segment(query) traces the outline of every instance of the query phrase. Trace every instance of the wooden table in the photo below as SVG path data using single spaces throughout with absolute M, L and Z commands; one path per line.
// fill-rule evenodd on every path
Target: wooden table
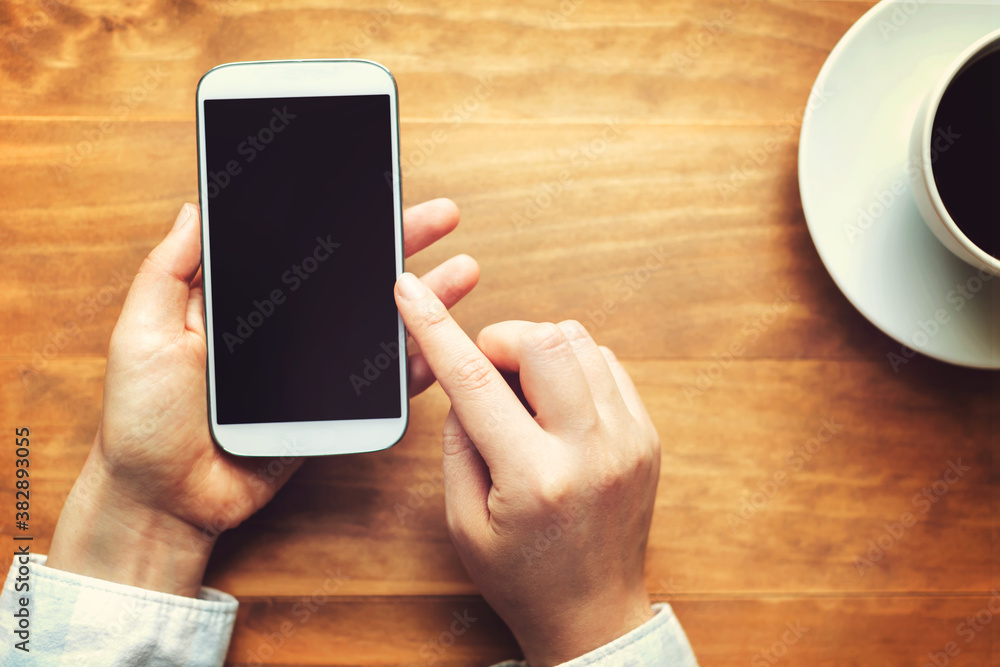
M 531 0 L 515 3 L 403 0 L 287 2 L 248 0 L 113 3 L 17 0 L 0 4 L 0 159 L 3 428 L 32 427 L 36 550 L 45 552 L 62 503 L 88 451 L 98 422 L 107 342 L 134 270 L 169 227 L 182 201 L 197 201 L 194 90 L 199 77 L 215 64 L 238 60 L 360 56 L 385 63 L 399 80 L 406 203 L 449 195 L 464 211 L 459 231 L 408 265 L 419 273 L 458 251 L 476 256 L 482 267 L 482 284 L 454 313 L 470 334 L 493 321 L 579 319 L 624 359 L 657 422 L 664 443 L 662 473 L 649 548 L 647 582 L 656 601 L 671 601 L 703 665 L 924 665 L 933 653 L 955 665 L 1000 664 L 1000 626 L 987 607 L 999 578 L 997 374 L 952 367 L 920 357 L 894 370 L 886 357 L 900 348 L 857 313 L 830 280 L 809 238 L 799 199 L 796 170 L 798 131 L 811 84 L 836 41 L 874 3 L 794 0 Z M 206 582 L 242 600 L 229 660 L 277 665 L 484 665 L 519 653 L 511 637 L 468 580 L 445 532 L 439 437 L 448 402 L 437 387 L 415 400 L 407 438 L 385 453 L 318 459 L 299 472 L 269 507 L 220 540 Z M 12 503 L 13 453 L 0 463 L 0 495 Z M 459 635 L 450 633 L 454 613 L 478 619 Z M 13 515 L 4 515 L 2 540 L 9 546 Z M 910 512 L 916 525 L 896 526 Z

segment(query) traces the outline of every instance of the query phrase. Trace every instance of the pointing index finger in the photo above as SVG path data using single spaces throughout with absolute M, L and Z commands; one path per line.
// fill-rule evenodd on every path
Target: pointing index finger
M 399 278 L 394 289 L 397 306 L 410 334 L 418 344 L 428 364 L 451 401 L 457 416 L 490 467 L 505 454 L 500 448 L 508 449 L 528 440 L 528 434 L 539 428 L 496 368 L 458 325 L 438 298 L 412 274 L 404 273 Z

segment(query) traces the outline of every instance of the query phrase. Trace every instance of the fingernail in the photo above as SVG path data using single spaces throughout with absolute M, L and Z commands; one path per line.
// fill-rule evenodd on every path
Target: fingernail
M 173 226 L 172 231 L 179 229 L 183 226 L 190 220 L 193 218 L 194 206 L 190 204 L 185 203 L 182 207 L 177 217 Z
M 426 289 L 425 287 L 416 276 L 408 272 L 404 272 L 400 276 L 397 282 L 398 287 L 398 291 L 401 297 L 406 300 L 416 300 L 424 296 Z

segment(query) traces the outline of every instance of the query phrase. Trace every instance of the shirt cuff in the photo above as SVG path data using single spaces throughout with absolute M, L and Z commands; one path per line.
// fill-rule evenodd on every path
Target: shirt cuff
M 688 640 L 669 604 L 663 603 L 653 605 L 654 617 L 629 633 L 591 652 L 560 665 L 562 667 L 697 667 L 697 662 Z M 524 661 L 507 661 L 493 667 L 528 667 L 528 663 Z
M 31 554 L 25 563 L 16 555 L 0 597 L 0 612 L 7 650 L 24 659 L 17 664 L 185 665 L 207 667 L 223 664 L 239 604 L 234 597 L 207 587 L 201 588 L 198 598 L 184 597 L 120 584 L 46 567 L 46 555 Z M 17 646 L 24 640 L 27 653 Z

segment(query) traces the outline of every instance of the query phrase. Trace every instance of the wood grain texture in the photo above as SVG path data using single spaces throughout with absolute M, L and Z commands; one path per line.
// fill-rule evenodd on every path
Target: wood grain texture
M 692 358 L 724 354 L 734 342 L 745 344 L 744 357 L 883 358 L 895 346 L 866 322 L 837 291 L 811 244 L 796 194 L 795 165 L 798 126 L 726 127 L 585 124 L 561 127 L 509 124 L 431 124 L 403 122 L 404 187 L 406 202 L 413 203 L 447 192 L 464 211 L 460 231 L 408 263 L 418 273 L 459 251 L 474 255 L 482 266 L 481 292 L 490 296 L 460 304 L 455 315 L 470 332 L 501 319 L 557 320 L 574 317 L 587 324 L 599 340 L 627 358 Z M 197 201 L 194 123 L 126 122 L 92 143 L 87 137 L 93 122 L 0 122 L 0 177 L 12 212 L 2 221 L 4 267 L 11 287 L 0 298 L 11 317 L 3 323 L 10 354 L 47 358 L 46 347 L 58 346 L 60 354 L 103 354 L 129 279 L 143 257 L 169 227 L 180 201 Z M 746 155 L 773 139 L 779 147 L 733 193 L 721 190 Z M 95 147 L 68 172 L 61 161 L 64 148 L 75 144 Z M 152 197 L 145 195 L 153 181 L 163 187 Z M 135 151 L 143 161 L 128 160 Z
M 84 115 L 194 118 L 193 89 L 205 70 L 230 61 L 293 58 L 363 57 L 385 63 L 399 80 L 403 118 L 440 118 L 473 94 L 480 77 L 494 76 L 497 89 L 476 113 L 477 120 L 587 120 L 614 115 L 651 121 L 674 120 L 756 122 L 773 120 L 804 103 L 815 75 L 838 38 L 873 3 L 778 0 L 702 0 L 609 2 L 540 0 L 499 5 L 485 0 L 450 4 L 401 0 L 313 3 L 213 0 L 167 5 L 148 0 L 125 4 L 112 2 L 44 3 L 30 1 L 5 3 L 4 54 L 0 84 L 8 93 L 0 102 L 0 114 L 15 116 Z
M 991 597 L 828 597 L 805 599 L 794 597 L 706 599 L 681 595 L 669 599 L 702 664 L 727 666 L 789 664 L 825 666 L 867 665 L 904 666 L 930 664 L 928 654 L 948 658 L 948 664 L 989 665 L 1000 640 L 1000 625 L 988 617 Z M 236 664 L 311 665 L 342 665 L 343 636 L 353 636 L 353 645 L 364 644 L 368 650 L 349 664 L 422 666 L 426 665 L 485 666 L 519 652 L 500 621 L 479 598 L 323 599 L 320 592 L 295 601 L 250 598 L 241 608 L 239 626 L 228 656 Z M 455 618 L 464 618 L 467 623 L 454 626 L 462 634 L 450 635 Z M 324 655 L 308 648 L 316 643 L 330 647 Z
M 664 440 L 663 466 L 648 558 L 648 583 L 654 592 L 682 586 L 684 592 L 730 594 L 813 592 L 984 591 L 998 584 L 994 564 L 993 461 L 995 380 L 989 375 L 919 363 L 897 375 L 882 361 L 739 360 L 703 391 L 696 380 L 714 361 L 626 361 Z M 343 570 L 345 595 L 406 595 L 465 594 L 474 592 L 446 535 L 440 463 L 440 431 L 448 403 L 438 387 L 413 402 L 413 419 L 407 436 L 388 455 L 357 455 L 318 460 L 298 473 L 276 499 L 239 529 L 223 535 L 208 575 L 209 584 L 240 595 L 305 594 L 322 584 L 325 568 Z M 102 359 L 55 360 L 44 372 L 21 380 L 12 362 L 3 363 L 6 395 L 22 395 L 22 415 L 44 408 L 54 418 L 33 424 L 43 443 L 36 464 L 53 488 L 42 495 L 49 529 L 93 438 L 99 417 Z M 895 525 L 907 511 L 916 519 L 897 539 Z M 942 438 L 960 409 L 967 416 L 960 430 Z M 940 388 L 946 370 L 966 386 Z M 868 540 L 890 546 L 870 557 Z M 948 470 L 961 465 L 961 477 Z
M 960 625 L 989 607 L 990 591 L 1000 588 L 998 376 L 920 358 L 894 370 L 885 356 L 900 347 L 869 324 L 836 289 L 811 243 L 798 198 L 796 159 L 803 108 L 816 74 L 838 39 L 873 3 L 795 0 L 438 2 L 405 0 L 285 2 L 28 2 L 0 3 L 0 305 L 0 425 L 32 427 L 35 550 L 45 553 L 60 509 L 98 428 L 107 341 L 136 266 L 167 229 L 182 201 L 197 201 L 193 95 L 199 76 L 219 62 L 270 58 L 365 57 L 388 64 L 400 84 L 405 201 L 451 196 L 464 212 L 458 232 L 407 263 L 418 274 L 459 251 L 475 256 L 483 269 L 480 286 L 454 313 L 470 334 L 495 320 L 578 318 L 626 361 L 664 441 L 660 484 L 647 559 L 647 584 L 656 601 L 671 601 L 703 665 L 922 665 L 953 640 L 960 652 L 949 665 L 1000 664 L 1000 624 L 987 622 L 970 638 Z M 240 597 L 242 605 L 228 658 L 235 665 L 485 665 L 519 653 L 510 633 L 477 595 L 448 539 L 444 522 L 439 441 L 448 401 L 436 387 L 414 401 L 407 438 L 387 453 L 321 459 L 300 471 L 268 507 L 220 539 L 206 582 Z M 0 462 L 0 498 L 12 497 L 10 460 Z M 448 638 L 456 613 L 477 618 L 464 633 Z M 808 628 L 797 641 L 782 646 L 788 623 Z M 8 544 L 13 526 L 3 519 L 0 538 Z

